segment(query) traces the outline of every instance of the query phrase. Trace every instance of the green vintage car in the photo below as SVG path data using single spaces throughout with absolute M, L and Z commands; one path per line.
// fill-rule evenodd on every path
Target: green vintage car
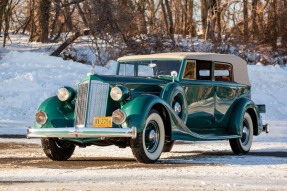
M 246 62 L 237 56 L 233 55 L 206 53 L 164 53 L 156 54 L 120 57 L 118 61 L 116 75 L 111 76 L 89 75 L 80 82 L 77 91 L 70 87 L 64 87 L 58 90 L 57 96 L 49 98 L 40 105 L 35 116 L 36 120 L 34 128 L 28 128 L 28 137 L 41 137 L 42 146 L 45 153 L 51 160 L 66 160 L 70 158 L 74 151 L 76 145 L 83 147 L 94 145 L 102 146 L 115 145 L 121 148 L 130 147 L 138 162 L 147 163 L 153 163 L 157 161 L 163 152 L 170 152 L 175 140 L 194 141 L 229 140 L 231 148 L 235 154 L 245 154 L 249 152 L 254 135 L 259 135 L 262 131 L 269 132 L 269 124 L 263 125 L 261 119 L 260 112 L 265 112 L 265 105 L 256 105 L 251 99 L 251 85 L 249 81 Z

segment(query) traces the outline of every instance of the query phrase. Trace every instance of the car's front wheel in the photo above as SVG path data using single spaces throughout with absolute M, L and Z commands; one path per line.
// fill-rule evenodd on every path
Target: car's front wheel
M 75 145 L 66 141 L 58 139 L 59 138 L 41 138 L 41 142 L 43 150 L 47 157 L 53 160 L 58 161 L 64 161 L 69 159 L 72 155 L 75 149 Z
M 162 118 L 158 112 L 157 110 L 152 109 L 149 113 L 144 130 L 140 133 L 138 133 L 137 137 L 135 140 L 131 140 L 131 145 L 132 151 L 137 161 L 143 163 L 154 163 L 157 161 L 161 154 L 163 150 L 165 139 L 165 133 L 164 124 Z
M 232 139 L 229 140 L 232 151 L 236 154 L 247 154 L 249 151 L 251 147 L 253 139 L 253 125 L 251 116 L 246 112 L 244 116 L 243 122 L 242 138 Z

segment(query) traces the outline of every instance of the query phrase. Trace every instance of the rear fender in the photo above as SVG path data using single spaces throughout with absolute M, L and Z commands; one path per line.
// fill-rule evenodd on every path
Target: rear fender
M 231 116 L 228 123 L 228 133 L 230 134 L 234 134 L 242 136 L 242 131 L 243 127 L 242 120 L 243 122 L 245 112 L 248 112 L 252 118 L 254 131 L 254 135 L 259 135 L 262 131 L 263 129 L 261 117 L 258 109 L 254 102 L 246 98 L 240 98 L 235 105 L 232 111 Z

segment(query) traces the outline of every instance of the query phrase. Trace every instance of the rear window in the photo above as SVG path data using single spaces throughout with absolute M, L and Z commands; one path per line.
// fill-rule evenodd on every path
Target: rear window
M 233 82 L 231 81 L 233 81 L 232 76 L 232 66 L 230 64 L 220 63 L 215 63 L 215 67 L 214 72 L 215 81 Z

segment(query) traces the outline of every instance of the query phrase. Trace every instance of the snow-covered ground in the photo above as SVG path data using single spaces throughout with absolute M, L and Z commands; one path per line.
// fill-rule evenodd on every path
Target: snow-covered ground
M 93 146 L 85 148 L 77 148 L 74 154 L 70 160 L 65 162 L 58 162 L 48 160 L 38 145 L 40 143 L 39 139 L 23 140 L 25 139 L 0 139 L 0 145 L 10 143 L 9 148 L 2 148 L 0 151 L 0 190 L 117 190 L 267 190 L 286 190 L 287 186 L 287 143 L 265 142 L 255 142 L 252 147 L 250 154 L 241 156 L 233 155 L 230 149 L 228 141 L 214 142 L 186 143 L 176 143 L 171 153 L 163 153 L 158 163 L 149 165 L 143 164 L 139 164 L 135 161 L 130 148 L 120 149 L 114 146 L 104 147 Z

